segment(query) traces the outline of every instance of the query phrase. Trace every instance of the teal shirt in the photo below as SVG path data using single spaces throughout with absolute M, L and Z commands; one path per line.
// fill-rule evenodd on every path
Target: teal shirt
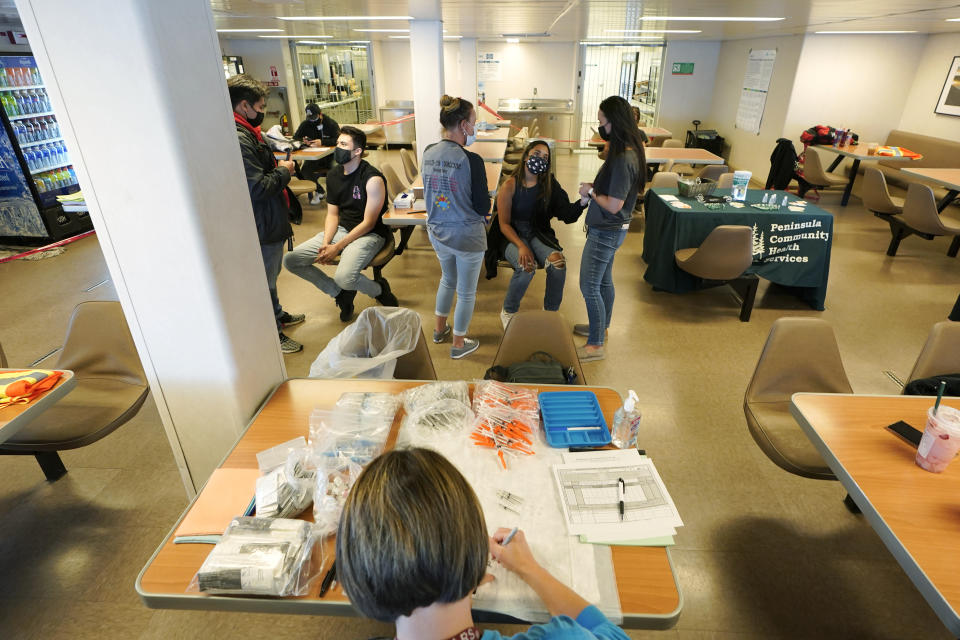
M 629 640 L 629 636 L 621 629 L 612 623 L 592 604 L 582 610 L 575 620 L 567 616 L 555 616 L 548 623 L 531 626 L 527 631 L 511 636 L 504 636 L 498 632 L 490 630 L 484 631 L 481 640 Z

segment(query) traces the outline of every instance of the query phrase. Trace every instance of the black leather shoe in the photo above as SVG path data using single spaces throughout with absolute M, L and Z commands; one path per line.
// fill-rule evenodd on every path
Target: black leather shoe
M 384 277 L 375 281 L 380 285 L 382 290 L 380 295 L 375 298 L 381 305 L 395 307 L 399 306 L 398 300 L 394 294 L 392 294 L 388 281 Z
M 352 319 L 354 311 L 354 302 L 357 292 L 354 290 L 342 290 L 335 298 L 336 305 L 341 310 L 339 316 L 342 322 L 348 322 Z

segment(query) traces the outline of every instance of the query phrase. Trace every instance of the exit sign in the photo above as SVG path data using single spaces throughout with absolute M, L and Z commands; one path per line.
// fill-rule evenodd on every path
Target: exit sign
M 693 75 L 694 69 L 694 63 L 690 62 L 676 62 L 672 64 L 672 75 Z

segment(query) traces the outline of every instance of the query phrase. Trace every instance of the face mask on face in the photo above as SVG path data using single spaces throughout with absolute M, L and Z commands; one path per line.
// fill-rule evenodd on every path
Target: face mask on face
M 476 137 L 475 132 L 471 134 L 466 133 L 466 130 L 464 130 L 464 134 L 466 137 L 465 146 L 469 146 L 473 144 L 476 140 Z
M 252 119 L 249 116 L 245 116 L 249 124 L 254 127 L 258 127 L 262 124 L 264 117 L 264 113 L 253 110 L 255 111 L 255 115 Z
M 610 139 L 610 134 L 607 129 L 607 125 L 598 127 L 598 132 L 602 140 L 607 141 Z
M 539 175 L 548 170 L 548 163 L 547 159 L 540 156 L 532 155 L 528 157 L 526 164 L 529 171 L 535 175 Z
M 353 157 L 352 150 L 351 150 L 338 147 L 334 149 L 334 159 L 337 164 L 344 165 L 351 161 Z

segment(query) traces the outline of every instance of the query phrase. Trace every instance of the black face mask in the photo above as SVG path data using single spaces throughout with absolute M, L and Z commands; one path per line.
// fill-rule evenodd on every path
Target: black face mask
M 258 127 L 262 124 L 264 117 L 264 113 L 260 112 L 256 112 L 256 116 L 252 119 L 245 116 L 249 124 L 254 127 Z
M 334 159 L 337 164 L 344 165 L 351 161 L 353 157 L 352 150 L 344 149 L 338 147 L 334 149 Z
M 602 140 L 607 141 L 610 139 L 610 134 L 607 130 L 605 125 L 598 127 L 598 132 Z

